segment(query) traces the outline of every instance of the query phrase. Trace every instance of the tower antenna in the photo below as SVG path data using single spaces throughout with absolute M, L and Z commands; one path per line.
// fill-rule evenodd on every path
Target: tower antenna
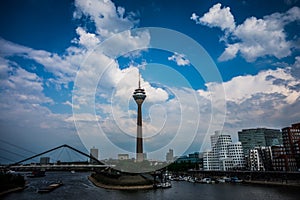
M 139 79 L 138 84 L 138 88 L 141 89 L 140 82 L 140 77 L 141 75 L 139 71 Z

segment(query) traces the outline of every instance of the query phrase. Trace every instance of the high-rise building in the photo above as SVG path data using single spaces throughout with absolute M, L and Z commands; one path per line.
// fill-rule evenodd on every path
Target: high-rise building
M 296 123 L 298 124 L 292 124 L 292 126 L 291 127 L 287 127 L 282 129 L 283 145 L 285 146 L 286 152 L 288 155 L 296 153 L 294 151 L 294 143 L 300 140 L 300 123 Z
M 208 151 L 203 153 L 203 169 L 206 170 L 222 170 L 224 171 L 234 169 L 241 169 L 245 167 L 245 163 L 244 156 L 241 143 L 240 142 L 236 143 L 232 143 L 231 136 L 229 135 L 222 134 L 219 132 L 215 132 L 215 134 L 211 136 L 211 139 L 212 151 Z
M 173 149 L 169 149 L 169 150 L 166 155 L 166 161 L 169 162 L 173 162 L 174 160 L 174 153 Z
M 146 156 L 143 152 L 143 144 L 142 125 L 142 104 L 144 101 L 146 97 L 146 95 L 145 90 L 141 88 L 140 81 L 140 74 L 139 77 L 138 88 L 134 90 L 133 97 L 138 106 L 137 113 L 137 129 L 136 148 L 136 161 L 138 162 L 142 162 Z
M 248 155 L 250 149 L 254 149 L 256 147 L 261 147 L 277 145 L 281 145 L 282 143 L 282 135 L 279 129 L 278 129 L 256 128 L 254 129 L 242 129 L 244 130 L 238 132 L 238 134 L 239 140 L 242 144 L 244 155 Z
M 49 164 L 50 162 L 50 157 L 41 157 L 40 160 L 40 164 Z
M 98 149 L 94 147 L 90 149 L 90 156 L 94 157 L 94 158 L 98 159 Z M 97 164 L 97 161 L 91 158 L 90 159 L 90 163 L 93 164 Z
M 300 123 L 292 124 L 292 125 L 293 126 L 284 128 L 282 130 L 283 144 L 285 148 L 286 152 L 286 154 L 296 159 L 297 167 L 299 170 L 300 168 L 300 157 L 299 150 L 300 132 Z
M 272 153 L 272 167 L 274 171 L 293 171 L 297 170 L 295 158 L 290 155 L 286 155 L 286 153 L 285 149 L 283 145 L 276 145 L 278 146 L 273 146 L 271 147 Z

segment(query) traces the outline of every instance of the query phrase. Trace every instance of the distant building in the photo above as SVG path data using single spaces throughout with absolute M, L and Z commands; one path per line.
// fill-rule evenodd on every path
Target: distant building
M 129 160 L 129 154 L 118 154 L 118 160 Z
M 292 124 L 292 126 L 290 127 L 283 128 L 282 130 L 283 144 L 285 148 L 286 152 L 287 155 L 291 157 L 295 158 L 297 164 L 297 168 L 300 169 L 300 157 L 299 150 L 300 132 L 300 123 L 296 123 L 298 124 Z
M 98 149 L 94 147 L 90 149 L 90 156 L 94 157 L 94 158 L 98 159 Z M 97 164 L 97 160 L 96 162 L 95 160 L 90 158 L 90 163 L 93 164 Z
M 195 152 L 187 155 L 181 156 L 180 157 L 176 159 L 175 163 L 199 163 L 200 161 L 200 156 L 199 152 Z
M 272 153 L 272 166 L 274 171 L 293 171 L 297 170 L 296 162 L 295 158 L 289 155 L 286 155 L 286 153 L 285 149 L 283 145 L 276 145 L 278 146 L 273 146 L 271 147 Z
M 41 165 L 44 164 L 49 164 L 50 162 L 50 157 L 41 157 L 40 159 L 40 163 Z
M 245 160 L 242 146 L 241 142 L 235 142 L 237 143 L 232 143 L 228 145 L 228 155 L 232 160 L 232 164 L 233 164 L 232 168 L 235 169 L 241 169 L 245 168 Z
M 174 153 L 173 149 L 169 149 L 169 150 L 166 155 L 166 161 L 169 162 L 169 163 L 174 161 Z
M 225 171 L 235 169 L 242 169 L 245 167 L 245 163 L 243 151 L 242 146 L 240 142 L 236 143 L 232 143 L 231 136 L 226 134 L 222 134 L 219 132 L 215 132 L 215 134 L 211 136 L 211 140 L 212 150 L 203 153 L 203 169 L 206 170 L 221 170 Z
M 143 156 L 143 160 L 147 160 L 147 153 L 143 153 L 142 156 Z M 138 162 L 139 162 L 139 161 L 138 160 Z
M 247 162 L 248 160 L 248 166 L 251 171 L 265 171 L 261 157 L 260 157 L 258 149 L 250 149 L 249 152 Z
M 242 143 L 243 151 L 246 156 L 249 154 L 249 150 L 253 149 L 257 147 L 264 147 L 268 146 L 281 145 L 282 143 L 282 135 L 279 129 L 278 129 L 256 128 L 254 129 L 242 129 L 244 130 L 238 132 L 239 141 Z
M 255 148 L 250 150 L 249 152 L 247 162 L 248 160 L 248 166 L 251 171 L 271 171 L 273 170 L 272 161 L 273 157 L 272 156 L 272 152 L 271 147 L 257 147 Z

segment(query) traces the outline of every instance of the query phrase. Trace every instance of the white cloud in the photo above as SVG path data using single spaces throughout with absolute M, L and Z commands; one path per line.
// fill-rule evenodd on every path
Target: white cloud
M 95 47 L 100 43 L 100 41 L 96 36 L 95 34 L 91 33 L 87 33 L 82 27 L 78 27 L 76 30 L 76 32 L 79 36 L 79 38 L 77 41 L 76 39 L 72 41 L 81 45 L 82 45 L 88 49 L 91 49 Z
M 200 90 L 198 92 L 200 96 L 206 99 L 216 99 L 213 101 L 218 101 L 220 91 L 225 90 L 227 107 L 226 118 L 224 129 L 232 133 L 235 138 L 236 136 L 236 132 L 244 128 L 262 127 L 281 128 L 288 125 L 293 121 L 298 120 L 300 116 L 299 112 L 292 111 L 292 108 L 296 108 L 300 107 L 299 101 L 300 99 L 300 81 L 291 74 L 292 67 L 288 67 L 284 69 L 280 68 L 273 70 L 260 71 L 257 75 L 248 75 L 235 77 L 227 82 L 221 83 L 208 83 L 206 84 L 208 91 Z M 219 106 L 218 104 L 215 104 L 217 111 Z
M 117 33 L 133 28 L 136 22 L 131 18 L 134 17 L 130 14 L 126 17 L 124 16 L 125 12 L 125 9 L 121 7 L 116 8 L 115 4 L 109 0 L 76 0 L 75 5 L 77 9 L 74 15 L 76 17 L 81 17 L 83 14 L 90 17 L 93 22 L 95 23 L 96 29 L 97 34 L 103 39 L 107 38 Z
M 283 13 L 275 13 L 265 16 L 261 19 L 257 19 L 256 17 L 249 17 L 241 24 L 236 27 L 233 16 L 230 11 L 229 7 L 221 9 L 221 4 L 217 4 L 210 8 L 208 13 L 204 14 L 203 17 L 198 17 L 194 12 L 191 18 L 199 24 L 206 25 L 210 27 L 218 27 L 225 31 L 225 41 L 226 49 L 219 58 L 219 61 L 226 61 L 235 58 L 239 52 L 248 62 L 254 62 L 257 58 L 267 56 L 273 56 L 279 59 L 284 58 L 291 55 L 292 51 L 296 44 L 291 41 L 287 40 L 287 34 L 284 29 L 286 25 L 292 22 L 300 20 L 300 7 L 294 7 Z
M 275 70 L 269 70 L 260 72 L 256 75 L 252 75 L 240 76 L 235 77 L 229 81 L 221 84 L 212 83 L 208 83 L 207 86 L 211 92 L 218 94 L 220 90 L 225 90 L 226 100 L 235 102 L 238 104 L 240 104 L 254 95 L 259 94 L 280 94 L 284 96 L 283 100 L 287 103 L 290 104 L 294 103 L 300 95 L 300 93 L 290 88 L 300 83 L 300 81 L 296 79 L 290 74 L 289 69 L 283 69 L 279 68 Z M 284 84 L 277 83 L 279 80 L 284 80 Z
M 168 57 L 168 61 L 169 60 L 176 62 L 178 66 L 183 66 L 190 65 L 190 61 L 189 60 L 185 58 L 185 55 L 177 53 L 176 51 L 172 56 Z
M 65 84 L 73 80 L 75 76 L 77 70 L 80 63 L 78 63 L 78 57 L 82 57 L 82 51 L 78 53 L 72 53 L 71 55 L 61 56 L 55 53 L 51 53 L 43 50 L 37 50 L 27 47 L 10 42 L 0 38 L 0 46 L 2 46 L 0 52 L 3 57 L 16 56 L 20 56 L 24 58 L 33 60 L 38 63 L 44 66 L 45 71 L 49 72 L 53 74 L 60 84 Z
M 238 46 L 241 46 L 237 43 L 235 44 L 228 44 L 226 48 L 225 47 L 225 51 L 222 54 L 218 59 L 220 61 L 224 61 L 229 60 L 235 58 L 238 52 L 240 47 Z
M 209 9 L 209 12 L 205 13 L 201 18 L 194 13 L 192 14 L 191 19 L 195 21 L 196 21 L 197 24 L 201 24 L 206 25 L 210 27 L 219 27 L 223 30 L 227 30 L 226 29 L 230 30 L 234 30 L 235 26 L 235 23 L 234 18 L 230 11 L 230 8 L 228 7 L 221 8 L 221 4 L 219 2 Z

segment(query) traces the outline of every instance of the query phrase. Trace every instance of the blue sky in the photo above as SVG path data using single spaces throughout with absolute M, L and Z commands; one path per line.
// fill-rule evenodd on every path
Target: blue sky
M 143 112 L 144 122 L 145 150 L 150 158 L 163 159 L 169 148 L 173 148 L 176 155 L 209 148 L 209 136 L 216 130 L 221 129 L 237 140 L 237 131 L 246 128 L 264 127 L 280 129 L 300 120 L 299 108 L 300 92 L 300 2 L 296 0 L 260 1 L 256 0 L 226 1 L 200 0 L 182 1 L 137 1 L 83 0 L 69 1 L 47 0 L 39 1 L 31 0 L 19 1 L 13 0 L 0 2 L 0 111 L 0 123 L 2 144 L 5 148 L 23 154 L 21 150 L 6 144 L 8 142 L 38 152 L 66 143 L 83 150 L 96 146 L 100 151 L 100 158 L 116 157 L 117 153 L 133 153 L 135 148 L 135 130 L 136 106 L 131 96 L 137 86 L 138 74 L 141 73 L 141 82 L 147 94 Z M 22 158 L 5 151 L 1 151 L 0 163 L 8 162 L 7 158 L 18 161 Z M 169 29 L 168 35 L 163 34 Z M 178 50 L 170 51 L 171 47 Z

